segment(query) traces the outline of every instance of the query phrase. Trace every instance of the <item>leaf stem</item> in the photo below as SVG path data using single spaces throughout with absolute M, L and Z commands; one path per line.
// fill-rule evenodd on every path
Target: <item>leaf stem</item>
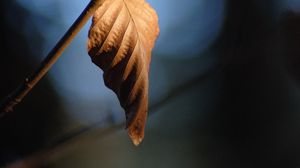
M 96 10 L 101 4 L 103 0 L 91 0 L 84 10 L 68 30 L 64 35 L 52 49 L 41 63 L 35 72 L 24 80 L 23 83 L 4 99 L 0 106 L 0 117 L 5 115 L 8 112 L 13 111 L 14 106 L 21 102 L 23 99 L 51 68 L 61 55 L 66 48 L 71 43 L 74 38 L 86 23 L 91 16 L 93 15 Z

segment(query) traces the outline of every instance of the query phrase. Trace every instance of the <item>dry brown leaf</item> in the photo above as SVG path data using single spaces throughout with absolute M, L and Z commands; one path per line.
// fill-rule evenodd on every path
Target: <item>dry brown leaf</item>
M 158 18 L 156 12 L 148 3 L 143 0 L 104 0 L 102 4 L 95 13 L 93 19 L 89 32 L 88 47 L 88 52 L 92 59 L 92 61 L 104 71 L 104 77 L 105 85 L 114 91 L 118 97 L 121 105 L 125 109 L 126 115 L 126 129 L 134 144 L 137 145 L 141 142 L 144 136 L 144 131 L 148 108 L 148 82 L 149 66 L 151 58 L 151 52 L 154 46 L 155 41 L 159 33 Z

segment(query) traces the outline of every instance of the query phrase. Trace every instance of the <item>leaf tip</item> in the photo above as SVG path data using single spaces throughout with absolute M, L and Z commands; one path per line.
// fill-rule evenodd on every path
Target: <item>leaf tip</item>
M 139 137 L 134 137 L 130 136 L 131 139 L 134 145 L 137 146 L 142 142 L 143 138 Z
M 127 128 L 128 134 L 132 141 L 135 146 L 138 146 L 142 141 L 144 137 L 144 126 L 139 124 L 132 124 L 134 125 L 130 126 Z

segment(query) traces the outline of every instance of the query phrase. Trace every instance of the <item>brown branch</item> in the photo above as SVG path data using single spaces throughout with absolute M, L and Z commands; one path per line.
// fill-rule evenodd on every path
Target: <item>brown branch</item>
M 73 151 L 75 146 L 84 145 L 90 145 L 92 140 L 95 140 L 113 133 L 125 127 L 125 122 L 114 124 L 105 128 L 99 128 L 101 122 L 95 124 L 82 128 L 77 129 L 71 132 L 67 135 L 55 142 L 51 145 L 29 156 L 19 160 L 11 164 L 7 165 L 8 168 L 23 167 L 21 168 L 41 167 L 46 164 L 50 160 L 56 160 Z M 150 115 L 151 115 L 160 108 L 181 94 L 211 77 L 220 72 L 224 69 L 224 65 L 221 65 L 205 73 L 197 75 L 197 76 L 177 86 L 164 96 L 154 103 L 149 107 Z
M 62 53 L 65 49 L 71 42 L 78 33 L 101 4 L 103 0 L 91 0 L 87 6 L 81 14 L 65 34 L 48 54 L 46 58 L 43 60 L 38 68 L 31 76 L 27 77 L 21 85 L 8 96 L 4 100 L 1 104 L 0 107 L 0 117 L 5 115 L 5 113 L 12 111 L 13 111 L 14 106 L 15 106 L 22 101 L 22 100 L 51 68 L 61 55 Z

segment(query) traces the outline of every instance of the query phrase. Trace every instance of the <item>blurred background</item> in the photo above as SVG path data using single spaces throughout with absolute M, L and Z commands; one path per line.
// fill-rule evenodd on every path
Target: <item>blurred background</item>
M 114 93 L 105 87 L 102 78 L 102 71 L 92 64 L 86 50 L 87 34 L 90 22 L 82 30 L 48 74 L 13 112 L 0 119 L 0 167 L 36 167 L 59 168 L 66 167 L 79 168 L 84 167 L 91 168 L 102 167 L 113 168 L 122 167 L 163 168 L 170 167 L 179 168 L 183 167 L 194 168 L 232 168 L 273 167 L 300 168 L 300 6 L 300 0 L 271 0 L 267 1 L 253 0 L 244 1 L 236 0 L 147 0 L 158 12 L 161 32 L 152 55 L 150 78 L 150 114 L 143 143 L 138 147 L 134 147 L 127 136 L 123 123 L 125 116 Z M 87 5 L 89 0 L 54 0 L 50 1 L 34 0 L 2 0 L 0 4 L 1 19 L 0 72 L 1 77 L 0 90 L 1 99 L 9 94 L 26 76 L 32 72 Z

